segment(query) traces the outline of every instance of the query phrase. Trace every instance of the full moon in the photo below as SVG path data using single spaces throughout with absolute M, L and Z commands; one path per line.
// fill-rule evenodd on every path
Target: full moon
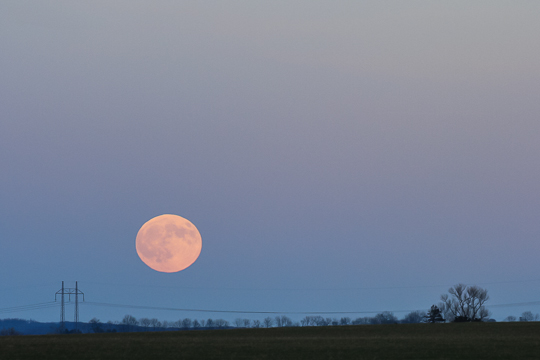
M 157 271 L 169 273 L 177 272 L 185 269 L 194 263 L 199 256 L 202 248 L 202 241 L 201 236 L 197 228 L 188 220 L 177 215 L 165 214 L 153 218 L 146 222 L 140 229 L 136 237 L 136 247 L 137 253 L 141 260 L 151 268 Z

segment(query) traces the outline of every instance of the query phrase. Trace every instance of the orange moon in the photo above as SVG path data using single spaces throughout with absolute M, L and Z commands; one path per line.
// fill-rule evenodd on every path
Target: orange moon
M 177 215 L 165 214 L 153 218 L 146 222 L 140 229 L 136 237 L 136 247 L 137 253 L 141 260 L 151 268 L 157 271 L 169 273 L 177 272 L 185 269 L 194 263 L 199 256 L 202 248 L 202 238 L 197 228 L 188 220 Z

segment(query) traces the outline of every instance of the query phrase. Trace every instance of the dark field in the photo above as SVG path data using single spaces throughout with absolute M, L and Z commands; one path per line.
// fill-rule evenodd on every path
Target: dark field
M 164 332 L 26 336 L 0 337 L 0 359 L 153 359 L 157 360 L 170 359 L 511 359 L 540 359 L 540 322 L 525 323 L 489 323 L 366 325 L 361 326 L 252 329 Z

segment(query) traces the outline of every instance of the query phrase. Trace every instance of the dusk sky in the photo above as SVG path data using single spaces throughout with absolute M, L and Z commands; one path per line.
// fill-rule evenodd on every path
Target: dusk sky
M 428 310 L 455 283 L 477 284 L 489 290 L 488 306 L 497 320 L 529 310 L 540 314 L 540 1 L 352 1 L 228 1 L 39 1 L 3 0 L 0 7 L 0 316 L 58 322 L 59 308 L 4 313 L 5 308 L 52 301 L 63 280 L 71 288 L 77 280 L 88 304 L 81 306 L 80 319 L 121 320 L 125 314 L 175 321 L 181 318 L 263 319 L 267 314 L 206 313 L 97 306 L 89 302 L 168 308 L 287 312 L 297 322 L 307 312 L 352 312 L 327 316 L 374 316 L 367 311 L 393 311 L 400 319 L 409 310 Z M 196 263 L 176 274 L 153 271 L 139 259 L 134 245 L 137 232 L 146 221 L 161 214 L 177 214 L 193 222 L 202 235 L 202 251 Z M 66 309 L 66 320 L 73 320 L 73 306 Z M 522 306 L 489 306 L 533 302 Z

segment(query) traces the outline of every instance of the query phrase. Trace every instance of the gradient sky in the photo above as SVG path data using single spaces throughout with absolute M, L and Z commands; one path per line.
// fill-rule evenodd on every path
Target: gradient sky
M 452 285 L 461 282 L 487 287 L 491 305 L 540 301 L 540 140 L 540 2 L 536 1 L 239 1 L 4 1 L 0 5 L 0 308 L 52 301 L 63 279 L 71 288 L 77 280 L 88 301 L 163 307 L 253 311 L 353 311 L 427 309 Z M 181 215 L 197 225 L 204 243 L 200 258 L 189 268 L 176 274 L 155 273 L 137 257 L 134 240 L 140 227 L 151 218 L 166 213 Z M 125 314 L 174 321 L 183 318 L 262 318 L 266 315 L 213 314 L 87 306 L 81 307 L 80 319 L 120 320 Z M 0 318 L 15 317 L 57 322 L 60 312 L 56 309 L 0 314 Z M 495 319 L 540 309 L 537 305 L 490 308 Z

